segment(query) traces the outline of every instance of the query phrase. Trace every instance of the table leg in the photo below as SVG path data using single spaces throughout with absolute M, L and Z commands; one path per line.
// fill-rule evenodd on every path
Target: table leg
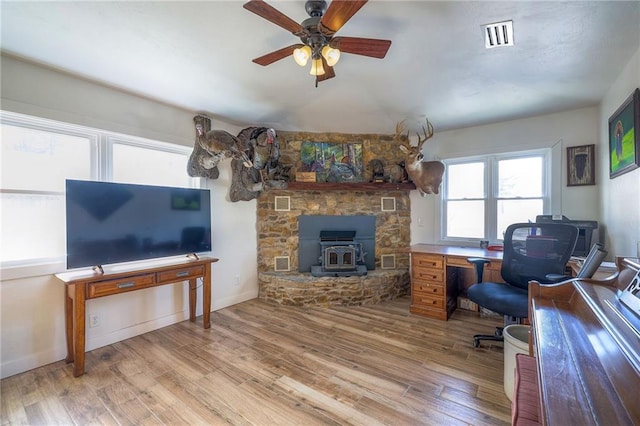
M 67 356 L 64 360 L 68 363 L 74 362 L 74 350 L 73 348 L 74 340 L 73 307 L 74 303 L 73 299 L 69 293 L 75 291 L 75 285 L 67 286 L 69 285 L 64 285 L 65 299 L 65 332 L 66 338 Z
M 189 289 L 189 319 L 191 322 L 195 322 L 196 316 L 196 310 L 197 288 L 197 279 L 191 279 L 188 281 Z
M 210 322 L 211 300 L 211 264 L 207 262 L 204 266 L 205 268 L 205 272 L 203 278 L 203 327 L 206 329 L 210 328 Z
M 85 360 L 85 290 L 85 286 L 77 284 L 75 286 L 74 321 L 75 326 L 74 339 L 74 366 L 73 373 L 76 378 L 84 374 Z

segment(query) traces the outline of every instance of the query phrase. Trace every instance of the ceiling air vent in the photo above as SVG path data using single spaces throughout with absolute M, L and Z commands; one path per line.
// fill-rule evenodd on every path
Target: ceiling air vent
M 494 23 L 482 26 L 485 42 L 485 48 L 491 48 L 507 46 L 514 46 L 513 37 L 513 21 L 503 21 L 505 22 Z

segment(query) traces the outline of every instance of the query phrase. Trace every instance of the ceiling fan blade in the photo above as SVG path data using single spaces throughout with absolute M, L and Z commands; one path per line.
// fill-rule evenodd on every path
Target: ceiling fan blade
M 333 37 L 330 42 L 331 47 L 339 49 L 341 52 L 362 55 L 381 59 L 385 57 L 388 50 L 391 44 L 390 40 L 350 37 Z
M 268 65 L 286 57 L 291 56 L 294 50 L 294 49 L 304 46 L 301 44 L 295 44 L 269 53 L 260 57 L 253 59 L 252 62 L 264 66 Z
M 323 66 L 325 71 L 326 72 L 322 75 L 316 76 L 316 80 L 317 82 L 321 82 L 329 79 L 335 77 L 335 73 L 334 68 L 328 65 L 324 57 L 322 57 Z
M 299 37 L 300 37 L 306 34 L 305 28 L 262 0 L 251 0 L 242 6 L 248 10 L 273 23 L 281 27 Z
M 318 28 L 325 36 L 331 36 L 337 32 L 368 0 L 332 0 L 319 23 Z

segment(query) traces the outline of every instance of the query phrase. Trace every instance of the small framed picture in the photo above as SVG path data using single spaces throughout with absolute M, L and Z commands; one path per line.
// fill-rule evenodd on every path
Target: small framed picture
M 636 89 L 609 119 L 609 149 L 610 171 L 610 179 L 640 167 L 640 89 Z
M 595 185 L 595 144 L 588 145 L 567 147 L 567 186 Z

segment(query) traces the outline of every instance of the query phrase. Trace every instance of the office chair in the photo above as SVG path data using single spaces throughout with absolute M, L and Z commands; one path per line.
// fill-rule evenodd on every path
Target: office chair
M 468 298 L 480 306 L 505 316 L 505 323 L 521 323 L 523 318 L 528 318 L 528 284 L 531 279 L 545 284 L 551 281 L 546 276 L 550 274 L 564 275 L 567 262 L 571 256 L 577 240 L 579 231 L 576 226 L 564 223 L 516 223 L 507 227 L 504 238 L 503 257 L 501 269 L 501 275 L 505 283 L 483 282 L 483 269 L 488 260 L 479 258 L 469 258 L 468 261 L 476 266 L 477 282 L 468 289 Z M 498 327 L 493 335 L 474 335 L 474 347 L 478 347 L 481 340 L 503 341 L 502 327 Z

